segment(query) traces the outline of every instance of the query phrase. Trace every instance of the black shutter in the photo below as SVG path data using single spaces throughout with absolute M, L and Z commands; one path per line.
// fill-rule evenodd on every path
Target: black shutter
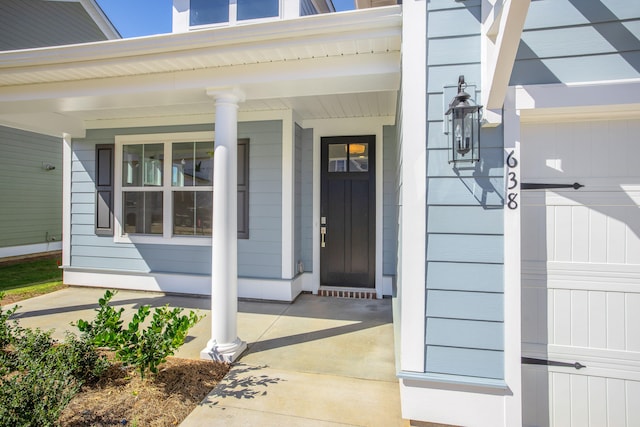
M 96 206 L 95 229 L 95 234 L 103 236 L 114 236 L 114 219 L 113 212 L 114 190 L 114 144 L 100 144 L 96 146 L 95 160 L 96 158 L 96 173 L 95 177 L 96 191 Z
M 237 152 L 238 154 L 237 199 L 238 239 L 249 239 L 249 139 L 239 139 L 238 142 Z

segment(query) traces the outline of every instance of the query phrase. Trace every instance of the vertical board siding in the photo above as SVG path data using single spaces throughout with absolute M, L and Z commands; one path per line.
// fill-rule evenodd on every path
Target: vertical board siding
M 211 273 L 211 248 L 207 246 L 114 243 L 113 237 L 95 235 L 95 145 L 114 143 L 116 135 L 207 131 L 212 129 L 211 123 L 202 125 L 115 129 L 89 130 L 85 139 L 73 139 L 72 168 L 71 240 L 72 244 L 71 266 L 89 268 L 147 272 L 156 271 L 207 275 Z M 250 138 L 250 217 L 249 222 L 250 238 L 238 240 L 238 272 L 241 277 L 279 278 L 281 274 L 281 235 L 282 125 L 280 121 L 238 123 L 238 138 Z
M 396 137 L 396 126 L 384 126 L 383 131 L 383 275 L 396 275 L 396 244 L 397 228 L 395 183 L 396 179 L 395 171 L 396 169 L 396 152 L 397 148 Z
M 42 243 L 53 240 L 60 241 L 62 237 L 62 139 L 0 126 L 0 201 L 0 219 L 0 247 L 18 246 Z M 43 162 L 55 166 L 54 170 L 46 171 L 43 166 Z
M 0 5 L 0 51 L 82 43 L 106 40 L 106 36 L 102 32 L 79 2 L 54 2 L 42 0 L 1 0 Z
M 566 83 L 638 78 L 640 74 L 640 2 L 623 0 L 558 0 L 553 2 L 545 1 L 531 2 L 511 78 L 510 85 L 525 84 Z
M 459 75 L 464 74 L 466 82 L 477 89 L 470 92 L 479 100 L 480 66 L 480 1 L 461 2 L 438 0 L 428 3 L 427 30 L 427 203 L 426 302 L 425 371 L 429 373 L 477 377 L 491 379 L 502 379 L 504 366 L 503 239 L 504 170 L 502 128 L 482 130 L 481 161 L 473 165 L 463 164 L 456 168 L 448 162 L 448 136 L 443 133 L 444 108 L 449 102 L 450 87 L 456 84 Z

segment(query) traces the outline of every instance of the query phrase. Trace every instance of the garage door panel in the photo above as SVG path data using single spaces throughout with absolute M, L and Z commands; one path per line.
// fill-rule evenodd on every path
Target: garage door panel
M 626 400 L 626 405 L 628 409 L 628 414 L 627 425 L 632 426 L 640 426 L 640 382 L 627 381 L 626 384 L 627 389 L 626 392 L 627 399 Z
M 588 291 L 576 290 L 571 290 L 571 346 L 588 347 L 589 345 L 589 331 L 588 333 L 589 316 Z
M 589 426 L 589 400 L 588 377 L 581 375 L 569 375 L 571 386 L 570 396 L 571 420 L 571 426 Z
M 571 205 L 531 206 L 524 210 L 522 216 L 522 239 L 528 243 L 522 249 L 522 259 L 526 261 L 536 260 L 541 261 L 580 262 L 620 264 L 635 264 L 640 266 L 640 208 L 629 206 L 585 206 Z M 542 215 L 546 209 L 546 215 Z
M 626 319 L 625 324 L 629 326 L 626 327 L 626 350 L 631 351 L 640 352 L 640 327 L 637 325 L 640 325 L 640 294 L 626 294 L 626 310 L 625 308 Z
M 590 217 L 589 238 L 590 242 L 589 246 L 590 254 L 589 262 L 600 263 L 607 263 L 607 245 L 603 243 L 607 241 L 607 216 L 603 213 L 599 212 L 596 210 L 590 210 Z
M 625 350 L 625 344 L 625 295 L 622 293 L 607 293 L 607 349 Z
M 592 426 L 607 426 L 607 409 L 606 405 L 607 399 L 607 379 L 602 377 L 588 377 L 588 392 L 590 404 L 589 407 L 589 418 Z
M 599 291 L 589 292 L 589 319 L 588 323 L 589 331 L 589 346 L 595 348 L 606 348 L 607 342 L 607 334 L 606 327 L 607 323 L 606 314 L 606 293 Z
M 553 214 L 555 221 L 554 246 L 555 256 L 552 260 L 556 261 L 572 261 L 573 232 L 572 215 L 571 208 L 566 206 L 555 206 Z
M 523 125 L 521 129 L 521 180 L 526 183 L 567 184 L 578 182 L 585 186 L 579 190 L 567 189 L 528 190 L 521 192 L 522 246 L 521 259 L 523 331 L 522 356 L 570 363 L 579 362 L 587 367 L 578 371 L 572 367 L 523 365 L 523 419 L 525 425 L 586 426 L 640 426 L 640 169 L 637 164 L 640 148 L 636 137 L 640 132 L 640 121 L 621 120 Z
M 617 379 L 607 378 L 607 421 L 609 426 L 626 426 L 626 392 L 625 381 L 621 379 Z
M 550 397 L 552 402 L 551 406 L 552 412 L 552 425 L 557 426 L 571 426 L 571 406 L 569 401 L 571 394 L 571 386 L 570 375 L 562 373 L 551 373 L 551 388 Z
M 572 225 L 572 262 L 590 262 L 590 242 L 591 240 L 589 223 L 590 215 L 590 208 L 583 206 L 571 207 Z
M 554 306 L 553 313 L 552 334 L 548 342 L 560 345 L 571 345 L 571 290 L 558 289 L 553 291 L 553 302 Z

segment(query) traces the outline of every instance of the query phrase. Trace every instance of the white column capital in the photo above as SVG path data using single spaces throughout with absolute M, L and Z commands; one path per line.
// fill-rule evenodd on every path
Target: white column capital
M 237 105 L 237 104 L 245 101 L 246 97 L 245 93 L 240 88 L 234 87 L 213 87 L 206 90 L 207 95 L 215 99 L 216 104 L 223 103 L 233 104 Z

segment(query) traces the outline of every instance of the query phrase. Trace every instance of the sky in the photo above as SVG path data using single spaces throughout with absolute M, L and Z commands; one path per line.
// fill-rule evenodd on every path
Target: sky
M 167 33 L 171 33 L 171 20 L 173 0 L 97 0 L 97 2 L 120 33 L 122 37 L 127 38 L 147 35 Z M 350 10 L 354 8 L 354 0 L 332 0 L 337 11 Z

